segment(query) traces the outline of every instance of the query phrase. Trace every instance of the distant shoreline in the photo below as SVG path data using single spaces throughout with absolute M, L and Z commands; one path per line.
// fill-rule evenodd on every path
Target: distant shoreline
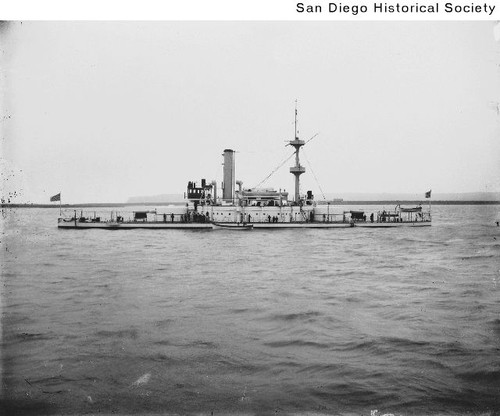
M 175 205 L 179 206 L 185 204 L 185 202 L 156 202 L 149 203 L 143 202 L 141 203 L 91 203 L 69 204 L 64 204 L 60 205 L 56 204 L 1 204 L 1 208 L 52 208 L 56 209 L 61 208 L 111 208 L 118 207 L 141 206 L 166 206 Z M 427 204 L 427 201 L 393 200 L 365 201 L 361 200 L 357 200 L 355 201 L 329 201 L 330 205 L 385 205 L 400 204 L 404 205 Z M 457 201 L 437 200 L 430 202 L 434 205 L 500 205 L 500 201 Z M 327 204 L 328 201 L 316 201 L 322 204 Z

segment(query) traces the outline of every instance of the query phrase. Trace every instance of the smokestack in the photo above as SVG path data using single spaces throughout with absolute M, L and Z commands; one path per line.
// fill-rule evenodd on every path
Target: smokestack
M 227 202 L 233 202 L 235 186 L 235 160 L 234 156 L 235 152 L 231 149 L 225 149 L 223 154 L 224 158 L 223 183 L 223 200 Z

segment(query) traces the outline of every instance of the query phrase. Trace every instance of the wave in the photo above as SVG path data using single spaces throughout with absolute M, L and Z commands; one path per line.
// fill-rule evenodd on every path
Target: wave
M 240 314 L 250 312 L 254 312 L 255 310 L 256 309 L 246 308 L 233 308 L 235 309 L 231 309 L 228 311 L 232 314 Z
M 496 318 L 492 320 L 488 322 L 487 323 L 487 324 L 497 336 L 500 336 L 500 318 Z
M 20 333 L 16 334 L 16 338 L 21 341 L 36 341 L 47 340 L 52 339 L 50 335 L 46 333 L 34 333 L 22 332 L 24 333 Z
M 109 338 L 107 337 L 115 338 L 113 337 L 120 338 L 129 338 L 134 339 L 138 338 L 139 333 L 137 329 L 122 329 L 118 330 L 101 330 L 96 333 L 99 336 Z
M 170 327 L 175 321 L 172 319 L 162 319 L 164 320 L 155 321 L 153 325 L 156 327 L 163 329 Z
M 495 387 L 496 389 L 500 389 L 500 368 L 498 369 L 491 369 L 479 371 L 473 371 L 458 372 L 457 376 L 462 379 L 479 383 L 488 383 L 491 387 Z
M 481 260 L 493 258 L 498 258 L 498 254 L 474 254 L 472 255 L 463 255 L 455 257 L 456 259 L 465 260 Z
M 175 346 L 175 345 L 172 341 L 165 339 L 163 340 L 161 340 L 152 342 L 152 344 L 162 346 Z
M 353 352 L 357 352 L 361 351 L 365 353 L 377 353 L 381 352 L 380 344 L 374 340 L 359 340 L 355 341 L 349 341 L 341 343 L 337 341 L 332 347 L 334 351 Z
M 295 347 L 310 347 L 322 349 L 327 349 L 331 347 L 331 344 L 327 343 L 321 343 L 313 341 L 309 341 L 294 339 L 296 340 L 285 340 L 265 342 L 264 345 L 270 347 L 274 348 Z
M 276 314 L 271 316 L 270 319 L 273 320 L 283 321 L 287 322 L 290 321 L 303 320 L 308 321 L 319 316 L 321 316 L 321 313 L 317 311 L 310 311 L 306 312 L 302 312 L 285 314 Z
M 99 379 L 96 377 L 84 377 L 76 378 L 70 377 L 60 374 L 57 375 L 38 378 L 26 378 L 25 381 L 30 385 L 42 385 L 48 387 L 58 386 L 62 384 L 65 384 L 77 381 L 89 380 L 93 381 Z

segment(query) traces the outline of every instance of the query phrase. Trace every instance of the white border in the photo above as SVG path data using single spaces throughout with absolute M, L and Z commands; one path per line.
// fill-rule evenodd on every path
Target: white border
M 343 0 L 339 1 L 255 0 L 0 0 L 0 19 L 7 20 L 129 20 L 133 21 L 144 20 L 235 20 L 250 21 L 254 20 L 309 21 L 335 20 L 340 21 L 384 21 L 475 20 L 500 20 L 500 3 L 496 0 Z M 439 13 L 416 12 L 400 13 L 374 12 L 374 3 L 392 5 L 396 4 L 419 7 L 439 4 Z M 484 5 L 495 6 L 494 12 L 490 14 L 484 12 L 456 13 L 447 13 L 444 6 L 448 3 L 461 7 L 473 5 L 478 8 Z M 355 15 L 351 12 L 331 13 L 329 9 L 329 3 L 350 7 L 363 5 L 367 6 L 367 12 Z M 321 5 L 321 12 L 311 13 L 297 13 L 297 5 L 300 1 L 305 5 Z

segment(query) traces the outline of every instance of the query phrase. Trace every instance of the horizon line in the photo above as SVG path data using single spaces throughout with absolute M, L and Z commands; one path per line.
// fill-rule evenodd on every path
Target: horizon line
M 188 202 L 182 201 L 158 202 L 146 202 L 106 202 L 102 203 L 94 202 L 70 203 L 66 204 L 32 203 L 1 203 L 0 208 L 62 208 L 93 207 L 114 207 L 137 206 L 146 206 L 156 205 L 160 206 L 177 205 L 182 205 Z M 418 200 L 409 200 L 396 199 L 392 200 L 367 200 L 317 201 L 322 204 L 341 205 L 350 205 L 354 204 L 369 205 L 380 205 L 392 203 L 405 204 L 414 204 L 419 203 L 421 204 L 429 202 L 436 205 L 500 205 L 500 200 L 430 200 L 426 199 Z

